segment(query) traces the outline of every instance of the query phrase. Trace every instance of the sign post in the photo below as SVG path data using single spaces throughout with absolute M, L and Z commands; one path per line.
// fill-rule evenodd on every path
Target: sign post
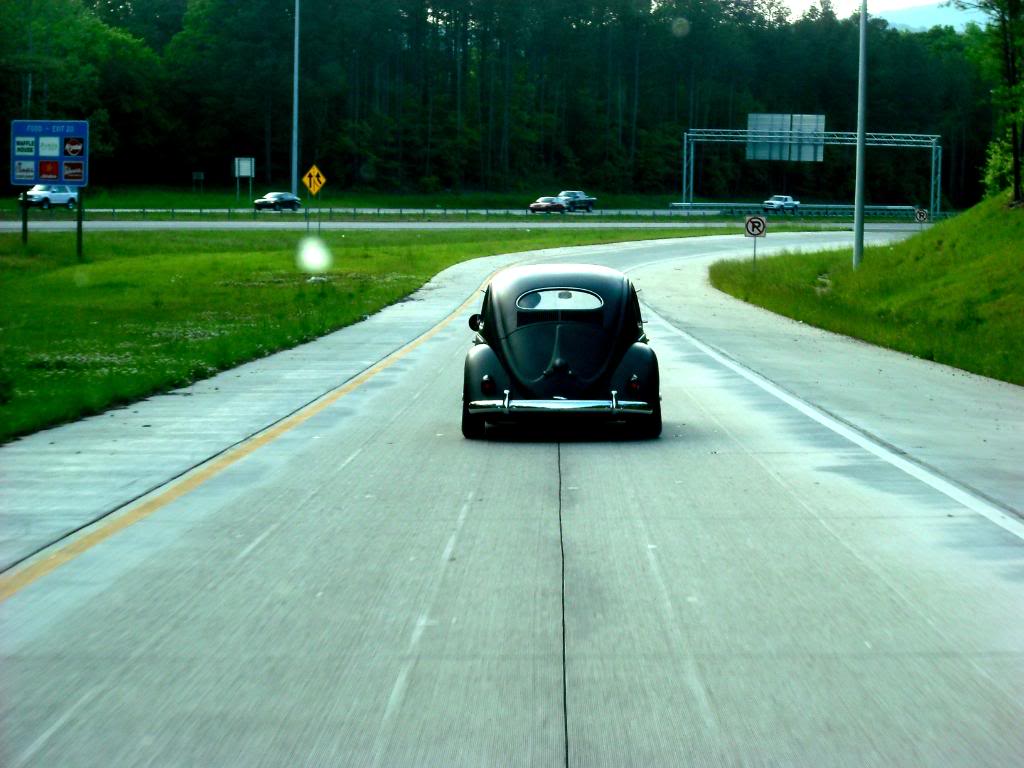
M 89 121 L 71 120 L 12 120 L 11 127 L 10 182 L 12 186 L 33 186 L 37 184 L 56 184 L 78 188 L 77 217 L 77 257 L 82 260 L 83 189 L 88 185 Z M 27 201 L 22 200 L 22 243 L 27 244 L 28 230 Z
M 252 198 L 252 180 L 254 176 L 254 168 L 255 170 L 254 158 L 250 157 L 236 157 L 234 160 L 234 175 L 236 179 L 236 202 L 238 202 L 240 197 L 239 178 L 248 178 L 249 184 L 249 197 Z
M 757 238 L 766 237 L 767 225 L 765 217 L 756 215 L 747 217 L 745 223 L 745 236 L 754 238 L 753 245 L 753 268 L 756 272 L 756 258 Z
M 322 187 L 326 182 L 326 178 L 314 163 L 303 177 L 303 182 L 309 191 L 315 198 Z M 319 204 L 318 207 L 318 234 L 320 231 L 320 227 Z M 308 230 L 308 217 L 307 219 L 307 232 Z
M 22 246 L 27 245 L 28 241 L 28 207 L 26 203 L 28 201 L 21 201 L 22 225 Z

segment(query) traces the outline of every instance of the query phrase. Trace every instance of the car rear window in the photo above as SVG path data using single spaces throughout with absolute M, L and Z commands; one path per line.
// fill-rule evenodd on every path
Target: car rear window
M 573 288 L 548 288 L 525 292 L 516 301 L 517 308 L 521 310 L 534 311 L 579 311 L 598 310 L 602 308 L 604 303 L 600 296 L 590 291 Z
M 517 327 L 535 323 L 565 321 L 602 325 L 603 321 L 603 309 L 604 303 L 600 296 L 589 291 L 572 288 L 553 288 L 529 291 L 521 295 L 517 300 Z

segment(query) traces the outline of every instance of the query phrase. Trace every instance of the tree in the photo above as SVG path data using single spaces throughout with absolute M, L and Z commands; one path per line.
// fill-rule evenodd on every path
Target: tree
M 1022 191 L 1021 170 L 1022 143 L 1024 139 L 1024 84 L 1021 77 L 1024 72 L 1024 3 L 1020 0 L 952 0 L 957 7 L 977 9 L 986 14 L 991 20 L 992 41 L 1001 65 L 1002 84 L 997 93 L 997 102 L 1001 110 L 1010 135 L 1010 142 L 1012 170 L 1012 199 L 1015 204 L 1024 203 Z

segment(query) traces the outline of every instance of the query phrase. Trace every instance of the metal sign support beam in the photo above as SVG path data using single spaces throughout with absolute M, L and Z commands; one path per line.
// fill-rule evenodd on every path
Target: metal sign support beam
M 857 132 L 824 131 L 819 132 L 771 131 L 752 131 L 744 129 L 692 129 L 683 134 L 682 203 L 692 203 L 694 191 L 693 181 L 696 143 L 722 143 L 745 144 L 749 142 L 781 143 L 805 145 L 816 142 L 831 146 L 857 146 Z M 888 133 L 875 132 L 865 134 L 865 145 L 875 147 L 912 148 L 929 149 L 932 154 L 931 183 L 929 199 L 933 216 L 941 211 L 941 166 L 942 150 L 939 135 Z

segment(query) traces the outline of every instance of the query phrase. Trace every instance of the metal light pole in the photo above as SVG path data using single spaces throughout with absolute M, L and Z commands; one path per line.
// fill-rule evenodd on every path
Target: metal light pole
M 853 269 L 857 269 L 862 260 L 864 236 L 864 171 L 865 137 L 866 85 L 866 53 L 867 1 L 861 0 L 860 21 L 858 92 L 856 155 L 855 204 Z
M 298 137 L 299 93 L 299 22 L 300 0 L 295 0 L 294 45 L 293 94 L 292 144 L 291 149 L 291 194 L 298 195 Z

